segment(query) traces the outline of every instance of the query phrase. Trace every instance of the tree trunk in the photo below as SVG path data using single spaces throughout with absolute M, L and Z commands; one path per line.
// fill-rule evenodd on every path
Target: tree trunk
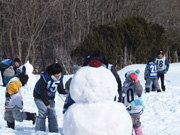
M 175 58 L 175 62 L 178 62 L 178 56 L 177 49 L 174 54 Z
M 128 56 L 127 51 L 127 45 L 125 45 L 124 48 L 124 66 L 128 65 L 127 64 L 127 54 Z
M 21 30 L 20 30 L 18 35 L 17 28 L 15 32 L 16 32 L 16 37 L 18 48 L 18 57 L 22 62 L 22 44 L 20 40 L 19 35 L 21 32 Z
M 27 53 L 25 58 L 25 62 L 28 62 L 26 61 L 30 59 L 29 58 L 33 44 L 34 44 L 33 39 L 33 37 L 31 35 L 30 41 L 28 46 Z
M 14 60 L 15 57 L 15 53 L 13 41 L 12 36 L 12 30 L 13 26 L 11 24 L 9 32 L 9 37 L 11 49 L 11 53 Z
M 35 47 L 37 46 L 33 45 L 32 48 L 31 61 L 32 66 L 34 67 L 35 63 L 36 54 L 36 50 Z

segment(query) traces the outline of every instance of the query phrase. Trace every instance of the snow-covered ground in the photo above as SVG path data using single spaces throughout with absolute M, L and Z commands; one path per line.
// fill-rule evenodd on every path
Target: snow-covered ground
M 180 70 L 180 63 L 174 63 L 170 64 L 170 68 L 165 78 L 166 82 L 167 90 L 168 91 L 159 93 L 154 92 L 148 93 L 144 93 L 143 96 L 144 104 L 146 107 L 143 114 L 141 116 L 141 123 L 142 121 L 144 135 L 180 135 L 180 125 L 179 127 L 180 119 L 180 76 L 179 78 L 180 73 L 179 68 Z M 39 132 L 35 133 L 34 126 L 31 121 L 16 122 L 15 130 L 8 129 L 6 123 L 3 118 L 4 115 L 5 87 L 0 86 L 0 93 L 1 91 L 0 98 L 0 135 L 47 135 L 45 134 L 53 135 L 57 135 L 57 133 L 51 133 L 45 132 L 47 133 Z M 35 78 L 28 83 L 28 86 L 22 87 L 22 91 L 24 103 L 24 111 L 35 112 L 37 113 L 37 108 L 35 105 L 33 97 L 33 90 L 34 86 L 29 84 L 34 84 L 40 76 L 33 76 L 32 74 L 31 78 Z M 141 71 L 139 77 L 140 80 L 144 88 L 145 81 L 144 80 L 144 74 L 145 64 L 137 64 L 135 65 L 131 65 L 126 67 L 118 72 L 121 78 L 122 82 L 123 82 L 125 78 L 124 75 L 127 71 L 139 69 Z M 56 110 L 60 132 L 62 131 L 63 123 L 63 117 L 62 110 L 64 101 L 63 101 L 65 97 L 57 94 L 55 99 L 56 103 Z M 72 76 L 70 75 L 64 77 L 64 83 Z M 2 85 L 2 80 L 0 80 L 0 84 Z
M 142 99 L 143 97 L 144 104 L 146 107 L 143 114 L 141 116 L 141 120 L 143 127 L 144 135 L 180 135 L 180 125 L 179 127 L 180 119 L 180 77 L 179 79 L 180 71 L 180 63 L 172 63 L 174 64 L 170 64 L 170 66 L 169 70 L 165 76 L 166 86 L 167 86 L 167 90 L 168 91 L 159 93 L 153 92 L 145 94 L 144 92 Z M 140 69 L 141 72 L 139 78 L 144 88 L 145 88 L 144 73 L 145 65 L 143 64 L 139 64 L 135 65 L 131 65 L 126 67 L 118 72 L 123 82 L 125 78 L 124 77 L 124 73 L 129 70 L 136 69 Z

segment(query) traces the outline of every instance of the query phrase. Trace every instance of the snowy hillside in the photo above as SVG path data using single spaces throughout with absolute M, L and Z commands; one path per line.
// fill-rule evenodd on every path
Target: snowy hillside
M 166 92 L 158 93 L 154 92 L 154 93 L 143 94 L 144 103 L 146 107 L 144 112 L 141 116 L 141 123 L 142 121 L 144 135 L 180 135 L 180 125 L 179 127 L 180 119 L 180 79 L 179 77 L 180 73 L 179 68 L 180 70 L 180 63 L 174 63 L 170 64 L 170 68 L 165 78 L 168 90 Z M 25 121 L 21 123 L 16 121 L 16 130 L 8 129 L 5 122 L 3 118 L 4 114 L 4 104 L 5 96 L 4 98 L 5 89 L 2 85 L 1 81 L 0 92 L 1 90 L 0 101 L 0 135 L 45 135 L 49 133 L 39 132 L 35 133 L 34 126 L 31 121 Z M 28 86 L 22 87 L 22 91 L 24 103 L 24 111 L 35 112 L 37 113 L 37 108 L 35 105 L 33 97 L 33 86 L 29 84 L 34 84 L 39 77 L 40 76 L 32 76 L 31 82 L 28 83 Z M 139 78 L 144 88 L 145 81 L 144 80 L 144 74 L 145 64 L 138 64 L 136 65 L 131 65 L 126 67 L 118 72 L 121 78 L 122 82 L 123 82 L 125 78 L 124 75 L 127 71 L 132 70 L 140 69 L 140 74 Z M 63 120 L 63 116 L 62 111 L 64 97 L 57 94 L 55 99 L 56 103 L 56 110 L 58 121 L 60 131 L 62 131 Z M 64 82 L 72 75 L 64 77 Z M 51 133 L 48 135 L 57 135 L 57 133 Z

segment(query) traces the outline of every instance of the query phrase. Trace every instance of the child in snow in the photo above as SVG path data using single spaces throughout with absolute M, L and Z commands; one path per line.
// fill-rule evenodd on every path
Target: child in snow
M 26 68 L 23 64 L 21 67 L 21 62 L 19 58 L 15 58 L 14 61 L 14 66 L 15 74 L 20 80 L 23 86 L 26 84 L 29 78 L 27 72 L 26 73 Z
M 143 109 L 142 105 L 139 104 L 139 105 L 132 106 L 132 102 L 137 100 L 141 97 L 143 90 L 143 88 L 138 79 L 138 76 L 140 72 L 141 71 L 137 70 L 135 71 L 130 71 L 125 74 L 126 79 L 125 80 L 122 90 L 122 103 L 127 107 L 127 111 L 128 111 L 132 119 L 133 124 L 133 128 L 135 132 L 136 135 L 143 135 L 142 130 L 142 128 L 140 120 L 140 116 L 142 113 Z
M 48 123 L 49 128 L 49 132 L 59 132 L 58 129 L 57 119 L 56 115 L 55 106 L 55 102 L 54 100 L 56 92 L 57 90 L 59 93 L 60 94 L 66 94 L 65 90 L 63 86 L 63 79 L 64 75 L 62 73 L 62 69 L 60 65 L 56 63 L 54 64 L 52 64 L 46 68 L 46 73 L 41 73 L 40 79 L 36 83 L 33 96 L 34 96 L 35 103 L 38 109 L 38 113 L 35 130 L 38 131 L 43 131 L 45 132 L 45 127 L 46 115 L 48 118 L 49 125 Z
M 146 86 L 146 92 L 150 92 L 150 86 L 152 82 L 153 84 L 153 85 L 157 91 L 157 92 L 161 92 L 158 81 L 157 74 L 157 66 L 153 59 L 151 57 L 150 59 L 149 57 L 148 62 L 145 69 L 144 78 L 146 81 L 145 88 Z
M 159 50 L 158 52 L 158 56 L 156 58 L 157 67 L 158 73 L 158 80 L 160 77 L 161 81 L 161 87 L 164 92 L 166 89 L 164 82 L 164 76 L 167 72 L 169 68 L 169 64 L 168 60 L 165 56 L 162 50 Z
M 33 122 L 34 125 L 35 123 L 36 115 L 35 113 L 23 112 L 19 111 L 22 109 L 23 109 L 23 102 L 22 95 L 20 89 L 22 87 L 22 83 L 20 82 L 19 78 L 18 78 L 14 76 L 15 74 L 13 67 L 14 66 L 11 66 L 5 70 L 3 74 L 4 76 L 4 81 L 6 85 L 6 92 L 5 94 L 6 98 L 5 105 L 5 109 L 4 118 L 7 122 L 8 127 L 14 129 L 15 127 L 15 120 L 21 122 L 24 120 L 32 120 Z

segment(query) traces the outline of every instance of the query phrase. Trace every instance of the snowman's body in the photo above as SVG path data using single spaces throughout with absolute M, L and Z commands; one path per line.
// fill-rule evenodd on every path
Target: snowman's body
M 33 73 L 33 67 L 29 62 L 28 60 L 27 63 L 24 64 L 24 65 L 26 68 L 27 75 L 29 76 L 29 79 L 26 85 L 29 87 L 31 86 L 34 87 L 36 83 L 37 82 L 33 80 L 37 80 L 37 79 Z
M 96 68 L 90 67 L 83 67 L 75 74 L 72 80 L 70 88 L 70 93 L 75 103 L 71 106 L 69 108 L 64 115 L 64 120 L 63 131 L 64 135 L 132 135 L 132 121 L 130 116 L 126 110 L 125 106 L 123 104 L 119 103 L 113 101 L 115 95 L 117 91 L 117 83 L 114 76 L 110 71 L 103 67 Z

